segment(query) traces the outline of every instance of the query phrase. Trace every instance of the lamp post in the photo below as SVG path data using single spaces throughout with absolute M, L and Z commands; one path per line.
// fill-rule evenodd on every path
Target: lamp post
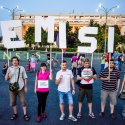
M 12 19 L 13 21 L 14 19 L 14 17 L 16 13 L 21 11 L 24 12 L 24 10 L 20 9 L 19 10 L 19 6 L 16 6 L 16 7 L 12 9 L 2 6 L 1 5 L 1 9 L 4 9 L 11 13 Z
M 96 12 L 103 11 L 105 14 L 105 18 L 106 16 L 105 21 L 105 41 L 104 48 L 104 52 L 107 52 L 107 45 L 106 40 L 107 26 L 107 21 L 108 15 L 112 10 L 114 13 L 114 9 L 117 8 L 118 10 L 119 6 L 119 5 L 111 7 L 112 8 L 106 8 L 101 4 L 99 4 L 98 7 L 98 9 L 96 9 Z

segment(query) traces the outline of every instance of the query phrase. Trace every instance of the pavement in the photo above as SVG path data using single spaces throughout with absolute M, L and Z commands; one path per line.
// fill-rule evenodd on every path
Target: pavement
M 105 116 L 104 118 L 100 118 L 99 116 L 100 108 L 100 96 L 101 86 L 101 82 L 100 80 L 96 80 L 93 86 L 94 90 L 93 107 L 93 112 L 95 113 L 96 117 L 96 119 L 90 119 L 88 116 L 88 108 L 86 98 L 83 102 L 83 108 L 82 110 L 83 118 L 77 121 L 78 122 L 73 122 L 68 120 L 68 105 L 66 100 L 65 107 L 65 111 L 66 117 L 64 121 L 60 121 L 59 119 L 60 115 L 59 105 L 57 89 L 57 85 L 55 84 L 55 80 L 56 72 L 60 69 L 60 65 L 58 68 L 54 69 L 53 68 L 54 81 L 53 79 L 50 83 L 50 90 L 49 95 L 47 99 L 47 104 L 46 111 L 47 117 L 48 118 L 44 119 L 39 123 L 36 122 L 37 112 L 37 98 L 35 92 L 34 94 L 34 89 L 35 73 L 33 72 L 34 73 L 27 72 L 28 78 L 28 93 L 26 94 L 27 106 L 28 114 L 29 114 L 31 118 L 27 123 L 25 120 L 24 122 L 22 109 L 20 105 L 19 100 L 17 100 L 18 106 L 18 113 L 19 117 L 16 120 L 12 121 L 10 120 L 10 116 L 13 114 L 12 109 L 10 106 L 9 97 L 9 93 L 8 89 L 9 85 L 8 81 L 5 81 L 2 75 L 0 75 L 0 125 L 47 125 L 125 125 L 125 120 L 123 120 L 121 115 L 122 113 L 123 101 L 122 101 L 118 99 L 117 105 L 115 108 L 116 113 L 117 115 L 117 119 L 113 120 L 109 117 L 109 101 L 106 102 L 108 102 L 106 106 Z M 74 116 L 76 116 L 78 111 L 78 89 L 76 84 L 76 93 L 73 97 L 74 101 Z M 99 75 L 100 66 L 100 62 L 98 59 L 94 59 L 93 64 L 93 65 Z M 120 72 L 121 74 L 121 84 L 122 82 L 125 68 L 125 64 L 122 69 L 124 69 Z M 68 63 L 68 68 L 71 69 L 71 63 L 69 58 L 66 58 L 66 59 Z M 25 68 L 27 62 L 22 61 L 21 60 L 20 65 L 23 65 Z M 0 69 L 2 69 L 3 63 L 6 61 L 0 61 Z M 39 68 L 39 66 L 41 62 L 39 62 L 37 66 L 37 71 Z

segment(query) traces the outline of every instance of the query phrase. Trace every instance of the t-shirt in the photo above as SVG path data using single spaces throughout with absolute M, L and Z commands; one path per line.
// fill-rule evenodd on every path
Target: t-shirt
M 7 69 L 10 70 L 10 76 L 9 74 L 10 79 L 10 83 L 14 83 L 17 82 L 19 70 L 20 67 L 20 72 L 18 84 L 19 84 L 19 90 L 21 90 L 24 86 L 24 79 L 28 78 L 27 77 L 27 75 L 24 67 L 23 66 L 19 66 L 16 68 L 12 66 Z
M 43 73 L 40 71 L 41 72 L 37 72 L 36 75 L 38 80 L 48 80 L 49 78 L 50 72 L 47 71 Z M 36 91 L 39 92 L 48 92 L 49 90 L 49 88 L 38 88 L 38 83 L 37 86 Z
M 30 60 L 31 63 L 34 63 L 38 60 L 34 57 L 31 57 Z
M 102 90 L 111 91 L 116 91 L 117 83 L 118 79 L 120 79 L 120 74 L 118 70 L 114 68 L 112 72 L 110 72 L 110 81 L 107 80 L 103 81 L 102 82 Z M 107 78 L 109 75 L 109 70 L 110 69 L 106 68 L 100 73 L 99 78 L 103 77 L 101 78 Z
M 92 75 L 96 75 L 97 74 L 94 68 L 92 66 L 92 70 L 90 67 L 88 68 L 83 67 L 78 69 L 78 74 L 76 74 L 83 78 L 85 79 L 82 79 L 79 86 L 86 89 L 92 89 L 92 84 L 94 83 L 94 79 L 90 76 Z
M 119 57 L 118 53 L 115 53 L 114 55 L 113 53 L 114 63 L 118 63 L 118 55 Z
M 62 74 L 63 76 L 63 77 L 60 82 L 58 86 L 58 91 L 63 92 L 67 92 L 71 90 L 70 84 L 71 82 L 71 78 L 73 78 L 73 75 L 71 70 L 67 69 L 65 70 L 67 71 L 61 71 L 63 70 L 58 71 L 56 75 L 56 79 L 57 81 Z

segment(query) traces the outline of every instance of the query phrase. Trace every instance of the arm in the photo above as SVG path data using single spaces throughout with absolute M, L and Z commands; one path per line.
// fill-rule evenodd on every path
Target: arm
M 71 78 L 72 89 L 72 93 L 74 96 L 75 92 L 75 84 L 73 78 Z
M 109 76 L 106 78 L 100 77 L 100 80 L 103 81 L 107 81 L 108 80 L 109 82 L 110 78 Z
M 61 76 L 56 80 L 56 84 L 60 84 L 61 81 L 63 77 L 63 75 L 59 75 Z
M 125 76 L 124 74 L 124 79 L 122 83 L 122 86 L 120 92 L 121 93 L 124 87 L 125 83 Z
M 52 71 L 51 71 L 49 76 L 50 80 L 54 80 L 53 79 Z
M 81 75 L 77 75 L 77 80 L 82 80 L 84 78 L 80 77 L 80 76 Z
M 37 83 L 38 83 L 37 74 L 35 80 L 34 92 L 36 93 Z
M 9 80 L 10 78 L 10 69 L 8 69 L 6 75 L 5 76 L 5 80 Z
M 117 87 L 117 91 L 119 91 L 120 85 L 120 79 L 118 79 Z

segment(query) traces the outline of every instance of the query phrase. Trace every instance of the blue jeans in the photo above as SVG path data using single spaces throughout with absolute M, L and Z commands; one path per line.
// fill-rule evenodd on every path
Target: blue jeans
M 59 98 L 59 102 L 60 104 L 64 103 L 64 98 L 65 96 L 68 100 L 68 104 L 73 104 L 73 99 L 71 91 L 64 93 L 66 92 L 62 92 L 58 91 Z
M 122 69 L 122 67 L 123 61 L 120 61 L 119 64 L 119 71 L 123 70 Z

